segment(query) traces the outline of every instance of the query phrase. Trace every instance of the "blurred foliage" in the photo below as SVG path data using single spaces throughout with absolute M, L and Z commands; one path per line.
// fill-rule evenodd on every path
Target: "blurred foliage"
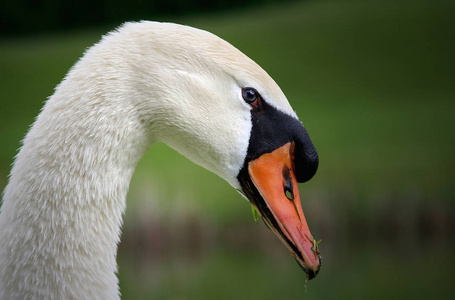
M 323 239 L 320 246 L 323 257 L 322 271 L 304 293 L 304 276 L 282 245 L 263 225 L 254 223 L 249 205 L 225 182 L 189 161 L 162 143 L 155 145 L 140 162 L 131 183 L 123 236 L 119 254 L 121 288 L 125 298 L 133 299 L 150 297 L 176 299 L 241 299 L 300 299 L 304 297 L 310 299 L 422 299 L 430 297 L 447 298 L 455 292 L 450 276 L 455 265 L 454 249 L 455 225 L 455 145 L 453 118 L 455 106 L 455 1 L 347 1 L 314 1 L 261 5 L 233 11 L 159 18 L 205 29 L 226 39 L 261 65 L 277 81 L 308 130 L 320 155 L 320 168 L 314 179 L 300 186 L 304 211 L 315 239 Z M 83 51 L 114 26 L 101 25 L 93 28 L 0 39 L 0 190 L 6 185 L 8 172 L 21 140 L 43 103 Z M 46 16 L 37 14 L 38 22 L 46 22 Z M 145 9 L 143 18 L 154 18 Z

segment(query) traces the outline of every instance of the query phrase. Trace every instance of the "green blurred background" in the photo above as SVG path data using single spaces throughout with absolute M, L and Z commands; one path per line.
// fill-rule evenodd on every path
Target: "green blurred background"
M 455 286 L 451 275 L 455 268 L 455 138 L 453 121 L 455 116 L 455 1 L 358 1 L 250 1 L 247 5 L 236 1 L 133 1 L 137 7 L 129 8 L 120 1 L 101 1 L 82 7 L 74 1 L 39 1 L 32 5 L 25 1 L 10 1 L 1 8 L 0 62 L 0 191 L 6 186 L 9 170 L 21 140 L 46 99 L 84 50 L 100 39 L 101 35 L 127 20 L 149 19 L 182 23 L 210 31 L 229 41 L 261 65 L 279 84 L 308 130 L 320 155 L 320 168 L 313 180 L 300 186 L 303 208 L 313 234 L 319 240 L 323 261 L 321 273 L 305 287 L 305 275 L 279 240 L 261 223 L 254 223 L 249 205 L 224 181 L 194 164 L 163 144 L 155 145 L 140 162 L 131 183 L 118 259 L 121 291 L 124 299 L 448 299 L 455 293 Z

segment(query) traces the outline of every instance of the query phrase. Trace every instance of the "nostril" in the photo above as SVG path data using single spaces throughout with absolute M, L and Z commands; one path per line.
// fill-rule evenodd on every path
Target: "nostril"
M 285 196 L 291 201 L 295 200 L 294 199 L 294 194 L 292 180 L 290 174 L 290 169 L 286 166 L 283 171 L 284 185 L 283 187 L 284 189 Z

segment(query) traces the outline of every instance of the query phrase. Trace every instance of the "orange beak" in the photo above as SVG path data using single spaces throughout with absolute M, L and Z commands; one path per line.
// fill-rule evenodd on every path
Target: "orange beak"
M 266 153 L 262 155 L 248 164 L 248 173 L 252 182 L 254 187 L 250 184 L 246 184 L 244 190 L 252 203 L 256 207 L 265 223 L 282 241 L 293 255 L 299 264 L 307 274 L 308 279 L 314 278 L 319 271 L 321 263 L 319 253 L 318 244 L 311 234 L 302 210 L 293 161 L 294 143 L 290 142 L 270 153 Z

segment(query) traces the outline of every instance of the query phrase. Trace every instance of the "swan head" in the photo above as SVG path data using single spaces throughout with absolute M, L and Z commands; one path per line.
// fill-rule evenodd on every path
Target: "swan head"
M 193 161 L 223 178 L 248 199 L 257 210 L 266 224 L 286 246 L 310 279 L 316 276 L 320 267 L 320 258 L 317 244 L 310 232 L 302 210 L 297 183 L 308 181 L 316 172 L 318 165 L 318 156 L 305 128 L 299 120 L 282 91 L 271 77 L 253 61 L 230 44 L 208 32 L 180 25 L 150 22 L 126 24 L 110 37 L 110 41 L 121 40 L 120 47 L 128 47 L 129 65 L 127 71 L 134 77 L 132 91 L 128 96 L 143 124 L 148 128 L 150 140 L 164 142 Z

